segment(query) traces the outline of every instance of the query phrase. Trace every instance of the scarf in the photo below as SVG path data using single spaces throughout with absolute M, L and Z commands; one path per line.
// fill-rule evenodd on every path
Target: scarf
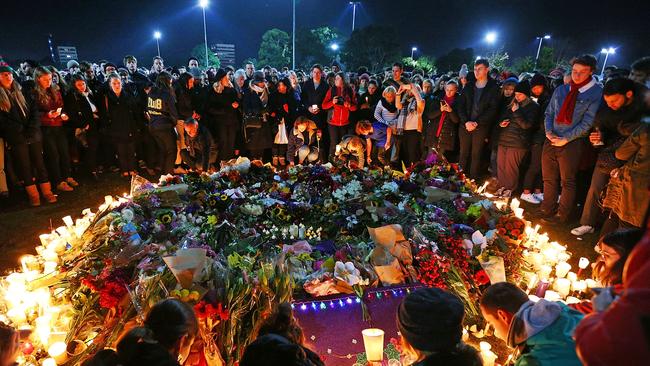
M 395 113 L 397 110 L 395 103 L 389 103 L 383 96 L 381 99 L 382 106 L 391 113 Z
M 257 94 L 257 95 L 260 99 L 263 105 L 266 106 L 268 102 L 268 89 L 266 88 L 262 88 L 252 83 L 250 85 L 251 90 Z
M 439 120 L 439 124 L 436 133 L 436 137 L 440 136 L 444 121 L 448 112 L 447 111 L 443 111 Z M 450 98 L 446 94 L 443 99 L 449 106 L 453 105 L 454 102 L 456 97 L 455 95 Z
M 591 82 L 593 78 L 590 78 L 579 84 L 575 84 L 573 80 L 570 83 L 570 90 L 562 104 L 556 120 L 557 124 L 571 125 L 572 123 L 573 114 L 577 100 L 577 97 L 579 93 L 579 89 Z

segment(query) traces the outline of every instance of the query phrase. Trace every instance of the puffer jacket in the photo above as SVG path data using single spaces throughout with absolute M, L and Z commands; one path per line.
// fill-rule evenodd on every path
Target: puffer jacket
M 528 149 L 530 145 L 532 136 L 532 129 L 538 121 L 540 112 L 539 105 L 528 97 L 520 104 L 518 109 L 514 113 L 509 107 L 506 112 L 502 117 L 502 121 L 507 119 L 511 122 L 505 127 L 496 127 L 500 129 L 499 135 L 498 144 L 500 146 L 524 149 Z

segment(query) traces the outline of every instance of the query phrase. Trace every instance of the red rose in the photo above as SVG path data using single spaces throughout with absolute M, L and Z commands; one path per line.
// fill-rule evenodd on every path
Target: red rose
M 486 272 L 482 269 L 481 268 L 474 276 L 474 281 L 480 286 L 490 283 L 490 279 Z

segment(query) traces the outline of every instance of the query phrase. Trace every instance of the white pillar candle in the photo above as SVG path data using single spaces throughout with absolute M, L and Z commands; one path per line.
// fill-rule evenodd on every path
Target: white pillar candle
M 494 366 L 497 358 L 497 355 L 493 352 L 491 350 L 491 346 L 488 342 L 482 341 L 479 343 L 480 347 L 481 356 L 483 360 L 483 365 L 486 366 Z
M 73 218 L 72 220 L 71 216 L 66 216 L 62 219 L 64 223 L 67 227 L 70 227 L 74 225 Z
M 556 276 L 560 278 L 564 278 L 567 274 L 571 268 L 571 265 L 566 262 L 561 262 L 556 265 L 555 270 Z
M 562 298 L 564 298 L 568 296 L 570 292 L 571 286 L 571 281 L 565 278 L 558 278 L 555 283 L 555 289 Z
M 576 273 L 574 272 L 569 272 L 566 277 L 571 281 L 573 282 L 578 280 L 576 279 L 578 278 Z
M 522 208 L 517 208 L 513 210 L 516 217 L 521 219 L 522 218 L 523 218 L 524 209 Z
M 584 257 L 581 257 L 579 260 L 579 268 L 584 270 L 585 269 L 588 267 L 589 263 L 590 263 L 588 259 Z
M 553 269 L 551 266 L 547 265 L 542 265 L 538 273 L 540 279 L 549 279 L 550 277 L 550 275 Z
M 45 247 L 47 246 L 49 242 L 50 234 L 42 234 L 38 236 L 42 246 Z

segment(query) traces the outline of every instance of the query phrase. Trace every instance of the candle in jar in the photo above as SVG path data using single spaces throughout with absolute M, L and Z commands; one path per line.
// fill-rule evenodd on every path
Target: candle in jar
M 380 329 L 376 328 L 370 328 L 362 330 L 362 334 L 364 342 L 364 346 L 366 353 L 368 362 L 378 362 L 383 360 L 384 344 L 384 331 Z
M 491 350 L 491 346 L 488 342 L 482 341 L 481 341 L 479 345 L 480 345 L 480 350 L 483 363 L 484 366 L 494 366 L 497 358 L 497 355 L 493 352 Z
M 49 356 L 53 358 L 56 362 L 57 366 L 65 362 L 67 358 L 67 345 L 63 342 L 56 342 L 49 346 L 48 351 Z
M 572 287 L 573 291 L 580 292 L 578 293 L 582 292 L 586 290 L 587 286 L 586 282 L 582 280 L 578 281 L 574 281 L 572 284 Z
M 566 262 L 561 262 L 557 264 L 555 268 L 556 274 L 557 277 L 561 278 L 565 277 L 571 268 L 571 265 Z
M 565 278 L 558 278 L 555 283 L 555 290 L 559 293 L 560 297 L 564 298 L 569 295 L 571 287 L 571 281 Z

